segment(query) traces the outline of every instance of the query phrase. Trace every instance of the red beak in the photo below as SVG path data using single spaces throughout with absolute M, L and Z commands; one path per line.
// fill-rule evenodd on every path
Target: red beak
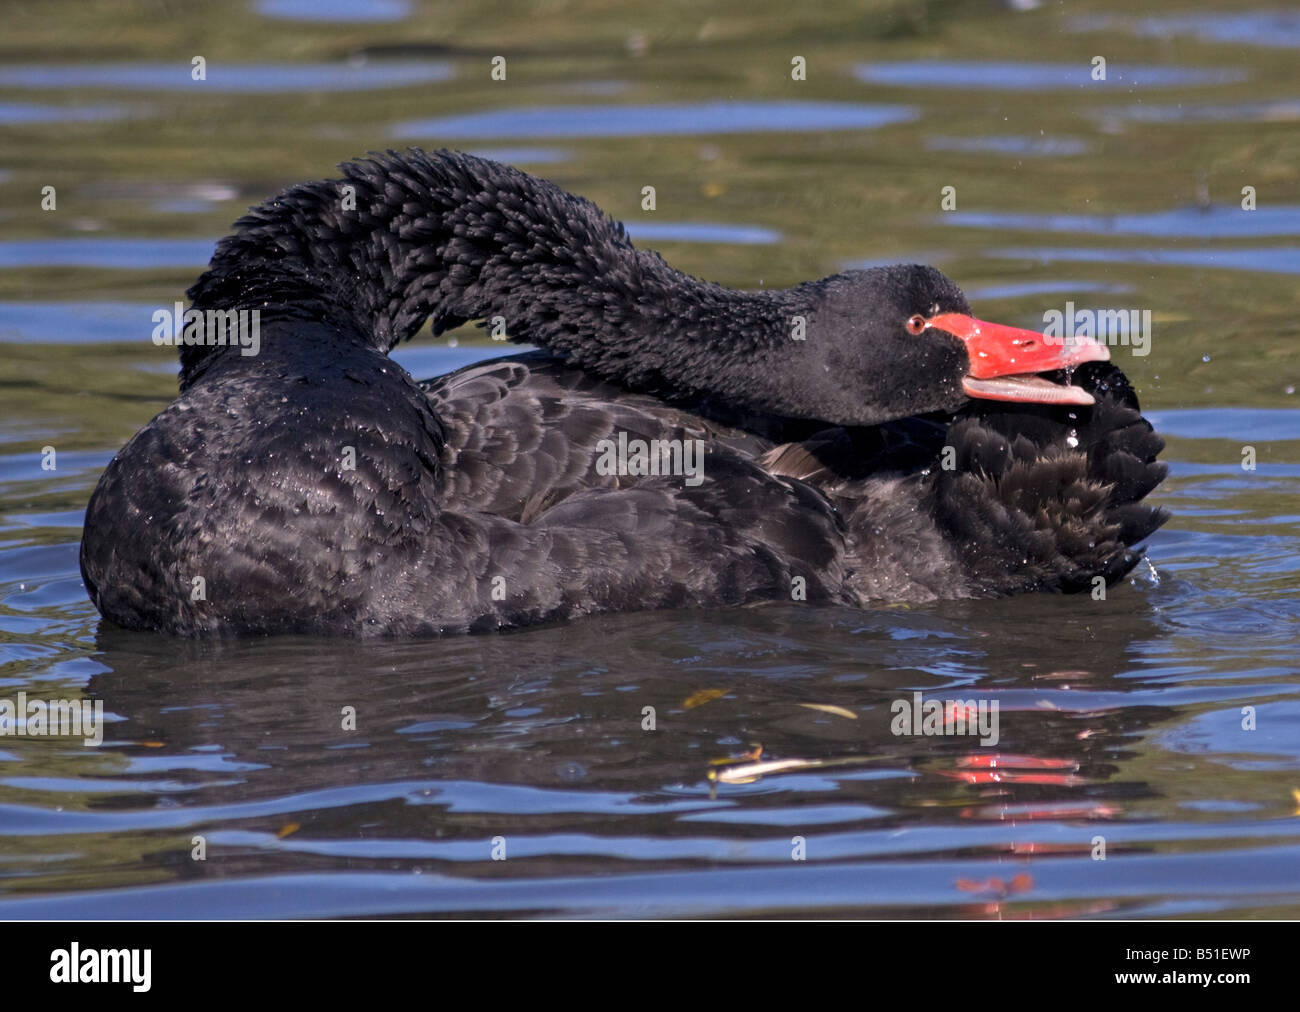
M 1059 338 L 1032 331 L 981 321 L 961 314 L 947 313 L 928 318 L 927 325 L 951 334 L 964 342 L 971 366 L 963 381 L 963 389 L 969 397 L 1016 402 L 1089 405 L 1095 399 L 1080 387 L 1053 383 L 1035 374 L 1075 367 L 1086 362 L 1110 360 L 1108 348 L 1090 337 Z

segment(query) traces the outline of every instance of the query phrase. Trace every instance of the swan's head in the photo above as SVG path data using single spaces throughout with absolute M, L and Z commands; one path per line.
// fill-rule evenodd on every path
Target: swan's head
M 934 411 L 955 411 L 969 398 L 1057 405 L 1089 405 L 1094 399 L 1085 389 L 1041 376 L 1110 357 L 1107 348 L 1090 338 L 1061 338 L 975 319 L 961 290 L 939 270 L 922 265 L 899 265 L 847 272 L 818 283 L 818 301 L 809 324 L 809 350 L 818 349 L 816 362 L 842 395 L 832 407 L 842 423 L 867 424 Z

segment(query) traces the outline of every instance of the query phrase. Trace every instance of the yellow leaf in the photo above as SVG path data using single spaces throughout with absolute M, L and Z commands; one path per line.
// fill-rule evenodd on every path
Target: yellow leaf
M 720 689 L 706 689 L 698 691 L 689 696 L 682 704 L 684 709 L 689 710 L 703 705 L 726 695 L 731 691 L 728 687 Z
M 858 715 L 852 711 L 840 706 L 826 704 L 804 703 L 799 703 L 798 705 L 802 707 L 844 717 L 850 719 L 858 719 Z
M 278 830 L 276 834 L 277 838 L 283 839 L 294 833 L 300 828 L 300 824 L 296 822 L 291 822 L 286 824 Z

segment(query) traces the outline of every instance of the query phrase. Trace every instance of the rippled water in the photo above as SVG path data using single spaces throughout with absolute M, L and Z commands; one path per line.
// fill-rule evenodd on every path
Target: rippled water
M 396 0 L 321 5 L 263 0 L 246 8 L 197 3 L 160 20 L 83 4 L 38 4 L 7 21 L 0 98 L 0 696 L 102 701 L 104 744 L 30 735 L 0 737 L 0 917 L 232 917 L 409 914 L 1063 916 L 1300 916 L 1300 401 L 1300 136 L 1295 13 L 1223 3 L 1077 4 L 1021 12 L 985 4 L 821 4 L 797 25 L 785 4 L 725 4 L 710 12 L 468 5 L 459 10 Z M 149 342 L 151 313 L 176 301 L 241 210 L 287 183 L 327 174 L 340 158 L 410 142 L 460 145 L 542 172 L 627 220 L 630 233 L 687 271 L 742 288 L 790 284 L 860 263 L 932 261 L 963 283 L 982 317 L 1036 327 L 1053 308 L 1152 309 L 1150 354 L 1115 349 L 1167 443 L 1172 475 L 1154 496 L 1174 513 L 1132 578 L 1104 599 L 1036 597 L 860 612 L 775 605 L 734 611 L 616 616 L 498 636 L 364 644 L 285 639 L 209 644 L 130 634 L 101 625 L 80 584 L 76 553 L 85 500 L 111 454 L 175 393 L 175 359 Z M 925 698 L 997 700 L 1000 741 L 892 734 L 892 707 L 919 691 Z M 436 342 L 426 335 L 393 357 L 420 378 L 501 352 L 468 329 Z M 738 784 L 710 779 L 761 745 L 763 759 L 809 761 Z M 1089 77 L 1097 54 L 1114 70 L 1104 84 Z M 790 81 L 793 56 L 806 58 L 807 81 Z M 657 187 L 657 211 L 641 210 L 643 186 Z M 191 80 L 192 56 L 207 60 L 207 82 Z M 495 54 L 508 58 L 507 80 L 490 78 Z M 43 186 L 56 187 L 57 210 L 40 209 Z

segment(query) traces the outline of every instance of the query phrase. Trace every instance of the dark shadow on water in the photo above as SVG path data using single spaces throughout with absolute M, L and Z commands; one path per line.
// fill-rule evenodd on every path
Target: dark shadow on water
M 415 642 L 302 640 L 194 643 L 100 629 L 97 660 L 112 670 L 93 677 L 86 693 L 126 719 L 109 729 L 128 754 L 160 755 L 140 742 L 160 742 L 167 755 L 216 746 L 234 759 L 267 767 L 249 774 L 244 797 L 413 777 L 646 792 L 704 791 L 708 760 L 760 741 L 771 755 L 816 758 L 852 756 L 893 769 L 912 769 L 970 753 L 972 741 L 892 735 L 890 704 L 916 690 L 938 698 L 995 698 L 1000 701 L 1001 740 L 994 750 L 1075 761 L 1103 781 L 1107 750 L 1160 716 L 1159 708 L 1117 705 L 1122 694 L 1135 691 L 1133 642 L 1157 634 L 1139 596 L 1121 591 L 1127 599 L 1122 623 L 1109 616 L 1101 636 L 1086 617 L 1091 604 L 1072 599 L 956 603 L 912 613 L 860 613 L 772 606 L 727 613 L 671 613 L 613 616 L 520 632 Z M 727 697 L 689 708 L 684 704 L 694 693 L 726 688 Z M 804 708 L 805 703 L 839 706 L 858 714 L 856 721 Z M 356 731 L 342 730 L 344 707 L 355 707 Z M 656 710 L 656 731 L 642 730 L 645 706 Z

